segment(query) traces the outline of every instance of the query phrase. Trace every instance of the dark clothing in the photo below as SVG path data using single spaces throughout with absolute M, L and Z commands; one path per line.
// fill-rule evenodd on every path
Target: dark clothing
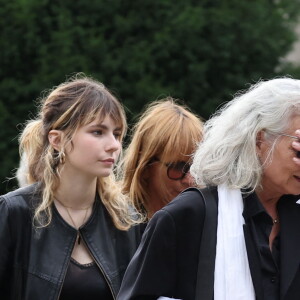
M 0 197 L 0 290 L 1 300 L 58 300 L 70 260 L 71 255 L 77 235 L 77 231 L 63 220 L 54 206 L 51 224 L 46 227 L 40 228 L 33 226 L 33 210 L 41 198 L 37 184 L 12 192 Z M 101 272 L 105 278 L 114 297 L 118 292 L 125 270 L 140 241 L 140 231 L 138 226 L 126 231 L 118 230 L 113 224 L 110 216 L 100 200 L 95 203 L 92 215 L 86 223 L 79 229 L 82 240 L 83 239 Z
M 148 225 L 143 236 L 142 241 L 127 270 L 118 296 L 119 300 L 155 300 L 160 296 L 188 300 L 194 300 L 197 275 L 199 248 L 203 223 L 204 211 L 203 202 L 198 191 L 187 191 L 180 195 L 153 216 Z M 257 300 L 275 299 L 286 300 L 300 300 L 300 205 L 296 204 L 298 197 L 288 195 L 283 197 L 278 204 L 281 230 L 280 237 L 277 242 L 277 250 L 272 253 L 270 251 L 265 253 L 267 241 L 268 227 L 261 223 L 260 217 L 264 218 L 266 223 L 270 223 L 269 217 L 264 210 L 257 209 L 252 210 L 251 201 L 256 199 L 256 195 L 250 195 L 246 200 L 244 233 L 250 269 Z M 270 277 L 274 271 L 279 278 L 275 278 L 274 289 L 271 283 L 274 278 Z M 213 187 L 212 191 L 217 203 L 217 189 Z M 275 281 L 279 279 L 279 283 Z M 275 294 L 275 298 L 271 297 Z
M 271 232 L 273 224 L 272 218 L 269 215 L 265 210 L 263 206 L 255 194 L 251 194 L 248 196 L 244 196 L 244 210 L 243 215 L 246 223 L 249 227 L 254 244 L 255 244 L 259 259 L 261 275 L 262 281 L 259 282 L 260 286 L 260 290 L 262 290 L 264 295 L 263 299 L 268 300 L 279 300 L 279 274 L 280 252 L 280 237 L 275 238 L 271 252 L 269 245 L 269 236 Z
M 113 300 L 113 297 L 104 277 L 97 266 L 94 262 L 87 264 L 80 264 L 71 258 L 66 275 L 64 282 L 59 300 L 73 300 L 94 299 Z
M 145 230 L 141 243 L 131 262 L 130 263 L 125 275 L 118 298 L 120 300 L 136 299 L 143 300 L 155 300 L 160 296 L 173 297 L 178 299 L 191 300 L 195 300 L 195 290 L 198 261 L 198 255 L 201 237 L 201 233 L 204 217 L 204 204 L 197 191 L 192 191 L 184 193 L 177 197 L 161 210 L 155 213 Z

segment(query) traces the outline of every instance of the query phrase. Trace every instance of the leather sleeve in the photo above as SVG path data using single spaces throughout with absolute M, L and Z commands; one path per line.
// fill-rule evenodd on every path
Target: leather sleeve
M 12 252 L 11 245 L 11 234 L 9 226 L 9 212 L 7 204 L 4 198 L 0 197 L 0 290 L 2 295 L 6 295 L 5 289 L 8 289 L 9 284 L 8 283 L 8 279 L 10 278 L 9 269 L 8 267 L 10 262 L 12 263 L 12 259 L 10 258 L 11 250 Z
M 172 297 L 171 293 L 175 290 L 176 276 L 176 227 L 173 218 L 167 211 L 161 210 L 155 214 L 149 223 L 144 233 L 141 243 L 129 265 L 124 277 L 119 294 L 117 299 L 122 300 L 136 300 L 141 299 L 145 300 L 156 299 L 160 296 Z

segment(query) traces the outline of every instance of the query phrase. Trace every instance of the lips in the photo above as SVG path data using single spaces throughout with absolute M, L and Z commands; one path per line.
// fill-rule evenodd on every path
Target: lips
M 114 164 L 115 160 L 112 158 L 107 158 L 109 159 L 102 160 L 100 161 L 106 163 L 110 163 Z

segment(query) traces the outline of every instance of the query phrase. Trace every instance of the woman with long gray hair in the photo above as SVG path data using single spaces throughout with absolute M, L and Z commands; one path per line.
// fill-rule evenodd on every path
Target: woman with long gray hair
M 298 139 L 294 132 L 300 128 L 300 80 L 285 78 L 279 78 L 267 81 L 262 81 L 250 87 L 248 91 L 239 94 L 222 108 L 205 124 L 203 140 L 196 151 L 191 169 L 191 173 L 199 186 L 207 186 L 200 192 L 194 189 L 185 191 L 155 215 L 149 223 L 139 247 L 126 272 L 119 295 L 119 300 L 136 299 L 156 299 L 160 296 L 188 300 L 197 300 L 199 282 L 198 278 L 202 277 L 207 283 L 207 290 L 211 287 L 212 291 L 203 291 L 215 299 L 245 300 L 268 299 L 296 300 L 300 298 L 300 206 L 298 202 L 300 191 L 300 167 L 295 163 L 297 152 L 292 143 Z M 208 232 L 216 239 L 210 252 L 214 253 L 213 262 L 209 266 L 214 269 L 204 274 L 198 263 L 209 259 L 200 255 L 198 251 L 207 245 L 202 245 L 203 237 Z M 214 211 L 205 211 L 205 204 L 215 203 L 216 225 L 204 230 L 205 214 L 207 220 L 213 216 Z

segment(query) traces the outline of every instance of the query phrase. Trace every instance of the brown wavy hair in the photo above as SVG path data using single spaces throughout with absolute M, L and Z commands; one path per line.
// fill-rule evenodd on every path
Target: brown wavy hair
M 53 89 L 42 99 L 38 115 L 36 119 L 28 121 L 20 137 L 20 152 L 21 156 L 25 155 L 28 166 L 27 183 L 39 182 L 42 190 L 42 200 L 36 209 L 34 219 L 39 226 L 46 226 L 50 224 L 52 217 L 51 205 L 54 199 L 54 193 L 59 185 L 60 181 L 60 175 L 58 170 L 58 166 L 62 158 L 63 152 L 67 145 L 72 145 L 72 138 L 75 132 L 81 127 L 97 119 L 101 122 L 106 116 L 110 116 L 113 120 L 121 129 L 121 142 L 126 132 L 127 126 L 125 115 L 123 108 L 119 102 L 107 88 L 101 83 L 82 74 L 77 74 L 65 82 L 59 85 Z M 132 209 L 130 201 L 127 197 L 122 194 L 120 184 L 117 184 L 113 175 L 104 178 L 98 177 L 98 192 L 103 203 L 110 214 L 116 227 L 124 231 L 137 222 L 138 217 L 132 215 Z M 59 130 L 63 131 L 65 137 L 62 144 L 62 150 L 58 152 L 50 145 L 48 138 L 48 134 L 50 130 Z

